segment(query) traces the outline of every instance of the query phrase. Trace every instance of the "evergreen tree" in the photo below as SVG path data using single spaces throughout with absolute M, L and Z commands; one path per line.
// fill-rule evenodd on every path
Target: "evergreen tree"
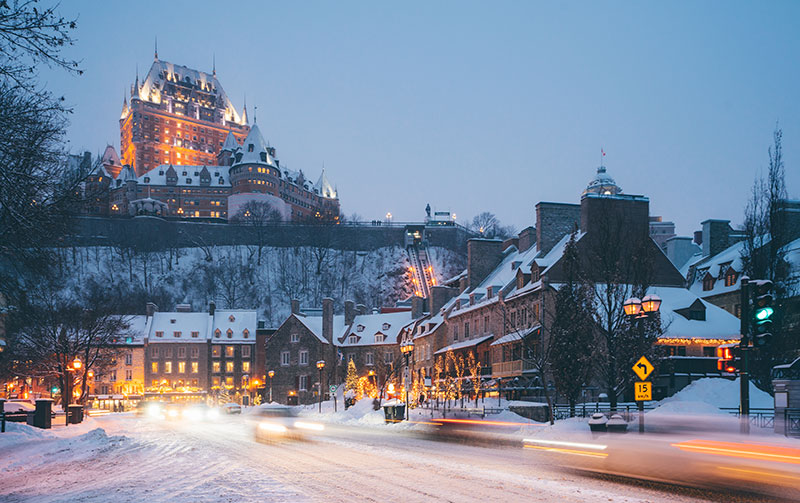
M 345 386 L 345 393 L 351 392 L 355 394 L 358 389 L 358 375 L 357 371 L 356 366 L 353 360 L 351 360 L 348 362 Z

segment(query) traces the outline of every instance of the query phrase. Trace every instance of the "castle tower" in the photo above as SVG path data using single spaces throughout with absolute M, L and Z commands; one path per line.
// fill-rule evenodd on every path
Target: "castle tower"
M 129 103 L 124 103 L 120 120 L 121 146 L 120 150 L 122 163 L 133 166 L 137 175 L 141 175 L 162 164 L 185 165 L 214 165 L 228 133 L 232 133 L 237 141 L 241 141 L 247 136 L 249 129 L 246 118 L 241 116 L 223 89 L 214 71 L 210 74 L 158 59 L 156 55 L 147 74 L 141 84 L 137 72 Z

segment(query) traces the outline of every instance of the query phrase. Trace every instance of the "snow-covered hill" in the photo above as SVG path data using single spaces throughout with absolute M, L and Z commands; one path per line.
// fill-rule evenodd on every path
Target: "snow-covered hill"
M 179 303 L 191 304 L 194 310 L 205 310 L 211 300 L 224 308 L 256 308 L 271 327 L 279 325 L 290 312 L 290 299 L 300 299 L 302 307 L 320 307 L 322 298 L 330 296 L 334 299 L 338 310 L 348 298 L 369 307 L 389 306 L 408 297 L 412 292 L 407 271 L 410 265 L 405 250 L 399 247 L 388 247 L 367 251 L 346 251 L 315 247 L 263 248 L 259 262 L 257 247 L 248 246 L 210 246 L 191 248 L 176 248 L 153 252 L 135 252 L 130 249 L 114 247 L 82 247 L 60 249 L 57 254 L 58 266 L 67 287 L 111 291 L 123 301 L 123 309 L 130 313 L 142 313 L 146 302 L 153 301 L 164 311 Z M 447 249 L 435 248 L 431 254 L 432 264 L 438 281 L 456 274 L 464 267 L 464 258 Z

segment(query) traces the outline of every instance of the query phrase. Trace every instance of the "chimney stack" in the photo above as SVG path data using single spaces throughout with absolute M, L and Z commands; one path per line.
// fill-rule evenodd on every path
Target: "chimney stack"
M 489 275 L 502 259 L 502 242 L 499 240 L 487 239 L 477 239 L 473 238 L 468 240 L 467 279 L 469 289 L 477 287 L 485 277 Z
M 348 326 L 352 324 L 354 320 L 356 313 L 355 303 L 350 300 L 346 300 L 344 304 L 345 318 L 345 325 Z
M 291 302 L 291 314 L 299 314 L 300 312 L 300 301 L 297 299 L 291 299 L 290 304 Z
M 146 303 L 146 315 L 150 317 L 154 316 L 155 313 L 158 312 L 158 307 L 155 303 L 151 302 L 147 302 L 149 303 Z
M 411 300 L 411 315 L 412 319 L 417 319 L 422 317 L 424 313 L 424 300 L 422 297 L 414 295 Z
M 358 315 L 364 315 L 368 314 L 367 308 L 366 305 L 362 304 L 357 304 L 356 307 L 356 311 Z
M 449 300 L 459 293 L 455 288 L 437 285 L 430 288 L 429 307 L 431 315 L 435 315 Z
M 176 304 L 175 308 L 177 312 L 188 313 L 192 312 L 192 308 L 191 304 L 187 304 L 183 303 L 185 304 Z
M 535 244 L 536 234 L 536 230 L 533 226 L 529 226 L 521 231 L 518 235 L 518 251 L 523 252 L 529 249 Z
M 334 317 L 333 299 L 329 298 L 322 298 L 322 332 L 323 338 L 333 345 L 333 315 Z
M 581 218 L 581 205 L 564 203 L 540 202 L 536 204 L 536 225 L 534 230 L 536 235 L 535 239 L 538 250 L 541 252 L 542 256 L 549 252 L 564 236 L 571 233 L 576 225 L 580 224 Z
M 216 308 L 216 306 L 214 301 L 213 301 L 209 303 L 209 314 L 212 316 L 214 316 Z

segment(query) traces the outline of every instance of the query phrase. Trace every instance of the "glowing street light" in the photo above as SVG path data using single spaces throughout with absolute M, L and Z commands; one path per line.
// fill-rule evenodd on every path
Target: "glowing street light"
M 269 382 L 269 402 L 271 403 L 273 399 L 272 392 L 272 380 L 275 374 L 275 370 L 271 370 L 268 372 Z
M 321 414 L 322 393 L 323 395 L 322 378 L 323 370 L 325 366 L 325 360 L 320 360 L 315 363 L 319 371 L 319 411 Z
M 405 396 L 406 420 L 410 419 L 409 418 L 409 401 L 408 401 L 409 383 L 411 374 L 409 366 L 409 360 L 410 356 L 414 349 L 414 341 L 409 340 L 399 346 L 403 354 L 405 359 L 406 374 L 405 383 Z

